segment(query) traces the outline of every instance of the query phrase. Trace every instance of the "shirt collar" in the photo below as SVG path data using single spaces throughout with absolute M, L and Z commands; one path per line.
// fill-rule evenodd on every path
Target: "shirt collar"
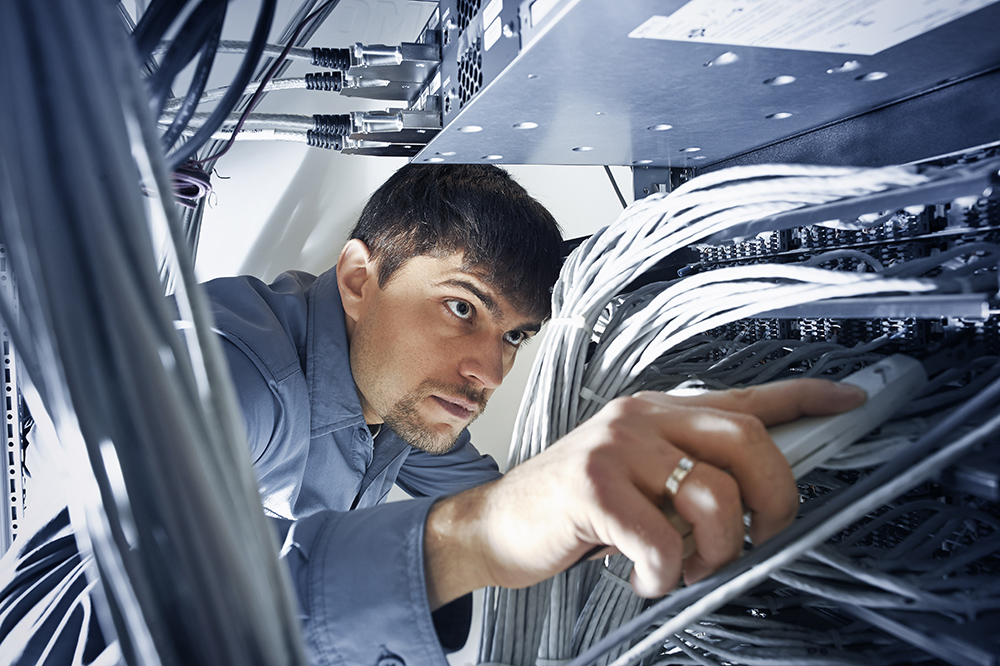
M 344 312 L 336 278 L 336 269 L 332 268 L 318 276 L 306 293 L 308 313 L 306 343 L 306 378 L 309 390 L 311 414 L 311 437 L 327 432 L 354 425 L 364 425 L 364 417 L 351 370 Z

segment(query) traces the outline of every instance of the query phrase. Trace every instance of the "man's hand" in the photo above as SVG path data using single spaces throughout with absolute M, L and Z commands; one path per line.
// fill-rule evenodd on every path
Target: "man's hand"
M 596 546 L 605 545 L 624 554 L 635 563 L 631 583 L 638 596 L 661 596 L 675 587 L 682 573 L 687 581 L 697 580 L 739 556 L 742 550 L 744 510 L 751 512 L 751 537 L 756 543 L 767 539 L 788 525 L 797 513 L 798 495 L 791 469 L 768 435 L 765 427 L 803 417 L 840 413 L 864 403 L 864 392 L 855 386 L 803 378 L 736 390 L 681 397 L 649 392 L 615 400 L 541 454 L 514 468 L 502 479 L 438 502 L 429 514 L 425 535 L 425 563 L 429 598 L 433 609 L 470 591 L 488 585 L 517 588 L 534 584 L 568 568 Z M 671 504 L 674 512 L 693 527 L 694 551 L 685 557 L 682 534 L 667 518 Z M 684 456 L 695 462 L 671 499 L 666 488 L 667 479 Z

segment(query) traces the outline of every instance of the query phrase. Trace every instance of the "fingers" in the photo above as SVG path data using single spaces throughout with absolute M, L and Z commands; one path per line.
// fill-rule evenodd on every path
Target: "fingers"
M 821 380 L 792 380 L 746 389 L 683 397 L 648 392 L 611 402 L 590 420 L 520 468 L 522 480 L 514 469 L 506 481 L 523 480 L 518 502 L 539 495 L 562 507 L 576 532 L 544 531 L 541 540 L 555 543 L 552 567 L 590 555 L 595 544 L 606 544 L 634 561 L 632 585 L 639 596 L 659 596 L 673 589 L 683 570 L 687 581 L 697 580 L 739 556 L 744 542 L 744 509 L 751 512 L 751 537 L 759 542 L 781 530 L 793 520 L 799 503 L 796 485 L 788 463 L 767 434 L 766 425 L 805 416 L 837 413 L 861 405 L 866 397 L 859 388 Z M 676 466 L 685 456 L 696 462 L 692 469 L 675 474 L 676 492 L 668 492 L 666 484 Z M 561 492 L 539 493 L 539 488 L 556 482 L 558 476 L 567 482 Z M 542 523 L 560 512 L 553 505 L 537 514 Z M 685 533 L 694 541 L 694 552 L 685 549 Z
M 834 414 L 860 406 L 866 398 L 865 392 L 856 386 L 815 379 L 799 379 L 772 383 L 746 389 L 713 392 L 681 398 L 660 393 L 640 393 L 635 396 L 665 411 L 661 419 L 662 435 L 679 448 L 694 455 L 697 459 L 733 475 L 745 508 L 751 512 L 751 539 L 758 543 L 773 536 L 793 520 L 798 508 L 798 495 L 794 477 L 784 457 L 770 439 L 764 426 L 807 416 Z
M 614 544 L 615 548 L 632 561 L 634 565 L 630 580 L 635 593 L 642 597 L 651 598 L 665 595 L 675 587 L 680 578 L 682 562 L 680 556 L 684 548 L 682 535 L 670 522 L 667 517 L 633 485 L 606 494 L 601 501 L 604 520 L 596 529 L 597 536 L 605 543 Z
M 684 569 L 685 580 L 691 582 L 735 559 L 741 554 L 744 538 L 743 512 L 741 507 L 740 490 L 734 478 L 708 463 L 701 462 L 695 465 L 679 486 L 668 511 L 675 511 L 681 520 L 688 524 L 693 536 L 694 553 L 686 552 L 687 557 Z
M 752 415 L 719 409 L 658 402 L 663 415 L 657 419 L 662 437 L 700 463 L 691 472 L 683 487 L 692 491 L 679 493 L 673 502 L 682 516 L 694 524 L 699 515 L 709 517 L 714 510 L 706 494 L 713 496 L 716 503 L 730 507 L 727 520 L 732 520 L 732 512 L 738 509 L 741 516 L 744 508 L 751 512 L 751 538 L 758 543 L 769 538 L 789 524 L 797 513 L 798 501 L 797 486 L 787 461 L 771 440 L 761 420 Z M 723 538 L 710 532 L 713 546 Z M 709 552 L 698 542 L 698 551 L 704 555 Z M 741 535 L 743 530 L 741 517 L 739 521 Z M 731 529 L 731 522 L 724 529 Z
M 803 378 L 774 382 L 744 389 L 735 389 L 723 391 L 712 391 L 697 395 L 678 397 L 655 392 L 642 392 L 634 396 L 654 401 L 659 404 L 669 404 L 693 407 L 707 407 L 757 416 L 766 426 L 794 420 L 803 416 L 820 416 L 840 413 L 857 407 L 865 402 L 866 392 L 854 384 L 832 382 L 827 380 Z

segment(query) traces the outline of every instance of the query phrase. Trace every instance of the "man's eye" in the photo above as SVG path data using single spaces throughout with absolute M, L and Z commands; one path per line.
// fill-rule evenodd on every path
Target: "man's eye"
M 455 299 L 450 299 L 444 302 L 453 315 L 461 319 L 469 319 L 472 315 L 474 311 L 472 306 L 468 302 Z
M 503 337 L 506 342 L 516 347 L 520 346 L 527 338 L 527 335 L 521 331 L 510 331 L 505 333 Z

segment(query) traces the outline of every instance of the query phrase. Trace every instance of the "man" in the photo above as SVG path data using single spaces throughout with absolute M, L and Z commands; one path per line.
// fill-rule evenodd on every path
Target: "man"
M 693 581 L 738 556 L 742 546 L 744 506 L 752 512 L 751 537 L 765 540 L 792 521 L 798 500 L 793 477 L 763 426 L 804 415 L 834 413 L 857 406 L 865 398 L 854 388 L 807 380 L 685 398 L 646 394 L 616 400 L 546 451 L 501 478 L 494 463 L 475 452 L 466 429 L 510 369 L 519 346 L 538 329 L 548 314 L 549 291 L 557 272 L 558 231 L 550 215 L 499 168 L 488 166 L 407 166 L 373 194 L 334 269 L 319 276 L 288 272 L 269 286 L 251 278 L 222 279 L 206 284 L 247 425 L 248 438 L 266 512 L 275 517 L 302 612 L 305 641 L 315 664 L 443 664 L 444 648 L 460 646 L 468 630 L 468 592 L 486 585 L 524 587 L 564 570 L 599 545 L 620 551 L 636 562 L 631 582 L 638 595 L 666 594 L 681 576 Z M 682 538 L 659 509 L 668 498 L 693 529 L 696 551 L 683 559 Z M 416 497 L 412 502 L 382 503 L 394 482 Z M 682 478 L 671 494 L 665 482 Z
M 247 425 L 249 443 L 265 509 L 272 517 L 300 520 L 320 511 L 362 509 L 382 503 L 395 483 L 417 498 L 449 495 L 500 477 L 496 463 L 473 449 L 466 427 L 482 410 L 513 364 L 519 346 L 538 331 L 549 310 L 550 291 L 559 271 L 560 234 L 554 218 L 502 170 L 493 166 L 440 166 L 406 166 L 391 177 L 370 199 L 333 269 L 317 277 L 296 272 L 284 274 L 269 286 L 253 278 L 224 278 L 205 284 Z M 471 596 L 434 615 L 445 647 L 458 648 L 465 642 L 471 617 Z M 334 598 L 354 598 L 367 593 L 354 588 L 336 590 Z M 373 622 L 364 620 L 342 635 L 356 637 Z M 367 577 L 360 574 L 341 578 L 344 585 Z M 347 552 L 336 557 L 343 564 L 352 556 Z M 360 617 L 349 605 L 345 614 Z
M 408 663 L 441 662 L 442 655 L 428 616 L 433 609 L 443 642 L 461 646 L 468 629 L 461 604 L 448 604 L 485 585 L 526 586 L 566 568 L 597 544 L 611 545 L 636 561 L 633 584 L 639 595 L 656 596 L 671 590 L 683 570 L 692 581 L 739 555 L 743 538 L 743 503 L 753 512 L 752 536 L 763 540 L 787 525 L 795 513 L 798 493 L 787 465 L 762 426 L 808 413 L 831 413 L 857 405 L 863 398 L 855 390 L 821 382 L 798 382 L 682 400 L 651 394 L 614 402 L 587 424 L 500 481 L 494 465 L 477 456 L 465 430 L 510 369 L 521 343 L 536 332 L 548 313 L 550 288 L 556 277 L 559 234 L 551 216 L 501 170 L 491 166 L 410 166 L 399 171 L 373 195 L 334 269 L 316 279 L 288 275 L 267 290 L 258 284 L 253 297 L 288 299 L 309 317 L 292 318 L 295 343 L 272 373 L 253 360 L 254 352 L 228 354 L 253 441 L 265 446 L 256 461 L 268 510 L 294 520 L 283 549 L 304 606 L 306 639 L 319 663 L 373 663 L 386 654 Z M 685 456 L 698 461 L 674 496 L 675 508 L 694 528 L 697 551 L 681 565 L 681 538 L 658 509 L 665 496 L 664 482 Z M 215 312 L 226 340 L 241 345 L 229 330 L 247 330 L 264 319 L 256 311 L 241 322 L 235 310 Z M 273 388 L 275 401 L 251 398 L 279 381 L 286 366 L 295 377 L 305 369 L 305 385 L 293 392 Z M 423 500 L 344 513 L 380 503 L 394 481 Z M 207 287 L 218 305 L 251 283 L 225 280 Z M 275 430 L 304 426 L 303 403 L 311 403 L 310 442 Z M 320 438 L 349 426 L 357 429 L 334 454 Z M 270 469 L 287 466 L 288 459 L 298 460 L 302 470 L 272 482 Z M 339 467 L 363 454 L 365 463 L 344 474 Z M 281 337 L 265 327 L 260 341 L 265 348 Z M 371 447 L 365 424 L 377 434 Z M 291 352 L 304 347 L 304 363 Z M 444 631 L 458 624 L 457 637 Z

